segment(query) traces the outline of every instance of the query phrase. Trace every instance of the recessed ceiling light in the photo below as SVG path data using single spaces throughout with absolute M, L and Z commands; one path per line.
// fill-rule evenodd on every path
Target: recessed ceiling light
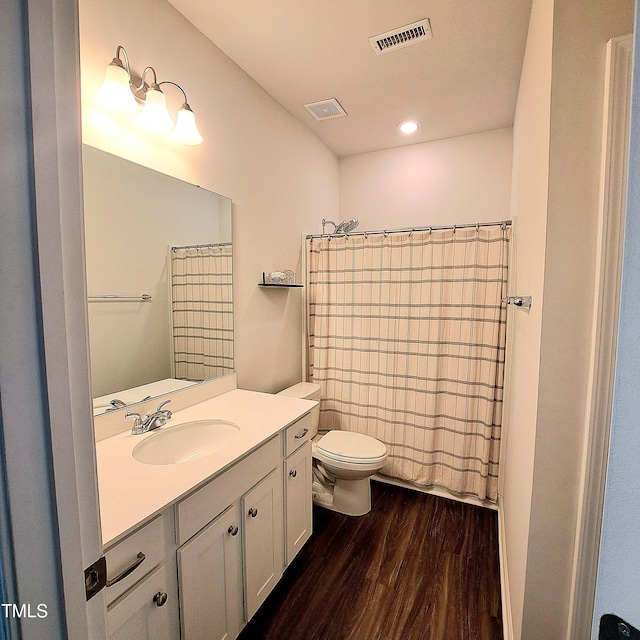
M 407 134 L 411 134 L 418 130 L 420 124 L 416 121 L 404 121 L 397 126 L 403 133 Z

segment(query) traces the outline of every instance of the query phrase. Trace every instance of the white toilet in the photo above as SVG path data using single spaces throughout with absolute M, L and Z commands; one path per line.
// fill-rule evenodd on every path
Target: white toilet
M 324 435 L 317 435 L 319 416 L 319 405 L 312 412 L 312 452 L 314 463 L 313 499 L 315 503 L 340 513 L 355 516 L 364 515 L 371 510 L 370 476 L 377 472 L 383 467 L 387 457 L 387 450 L 385 444 L 374 438 L 363 434 L 333 429 Z M 302 382 L 281 391 L 279 395 L 320 401 L 320 386 L 314 383 Z

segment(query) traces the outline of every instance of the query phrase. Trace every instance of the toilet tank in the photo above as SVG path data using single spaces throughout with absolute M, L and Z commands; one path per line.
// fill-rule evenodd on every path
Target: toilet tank
M 320 401 L 320 385 L 308 382 L 301 382 L 279 392 L 277 395 L 280 395 L 311 400 Z M 311 437 L 313 437 L 317 434 L 319 418 L 319 405 L 316 405 L 311 412 Z

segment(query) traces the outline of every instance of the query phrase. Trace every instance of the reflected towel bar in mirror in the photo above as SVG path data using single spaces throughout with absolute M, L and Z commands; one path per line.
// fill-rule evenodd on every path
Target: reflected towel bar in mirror
M 127 302 L 131 301 L 144 302 L 151 301 L 153 297 L 149 294 L 142 294 L 139 296 L 133 296 L 111 295 L 88 296 L 88 302 Z

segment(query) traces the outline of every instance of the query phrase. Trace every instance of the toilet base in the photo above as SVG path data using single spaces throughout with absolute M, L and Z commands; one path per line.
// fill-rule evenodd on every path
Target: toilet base
M 367 478 L 352 480 L 348 480 L 336 478 L 332 493 L 325 492 L 318 494 L 314 494 L 313 498 L 315 504 L 342 514 L 352 516 L 361 516 L 370 512 L 371 508 L 371 495 L 370 480 L 368 476 Z

